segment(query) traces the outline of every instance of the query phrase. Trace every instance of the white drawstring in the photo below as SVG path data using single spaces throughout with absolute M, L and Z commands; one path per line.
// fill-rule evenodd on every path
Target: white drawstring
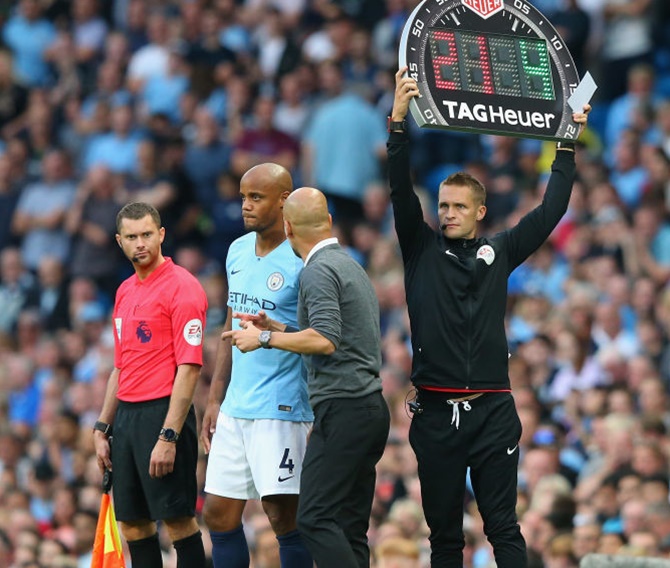
M 448 404 L 452 405 L 452 416 L 451 425 L 455 424 L 457 429 L 459 429 L 460 421 L 460 417 L 459 402 L 462 403 L 463 407 L 465 411 L 471 411 L 471 406 L 468 400 L 462 401 L 447 400 Z

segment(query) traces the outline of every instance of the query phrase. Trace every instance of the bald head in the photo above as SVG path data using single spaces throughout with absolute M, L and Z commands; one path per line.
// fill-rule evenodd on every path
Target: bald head
M 284 217 L 286 234 L 295 253 L 304 260 L 314 245 L 332 236 L 332 226 L 325 195 L 317 189 L 309 187 L 303 187 L 296 190 L 284 201 Z
M 274 163 L 264 163 L 253 167 L 246 172 L 241 179 L 240 183 L 252 187 L 274 188 L 278 195 L 286 192 L 290 193 L 294 187 L 290 173 L 284 167 Z
M 298 236 L 306 236 L 313 233 L 330 232 L 330 220 L 327 202 L 325 195 L 317 189 L 309 187 L 303 187 L 294 191 L 287 199 L 284 206 L 284 218 L 290 222 L 294 230 Z

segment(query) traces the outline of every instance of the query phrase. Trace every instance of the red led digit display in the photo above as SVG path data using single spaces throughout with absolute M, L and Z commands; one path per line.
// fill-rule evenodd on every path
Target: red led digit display
M 459 60 L 454 33 L 450 31 L 432 30 L 430 45 L 432 56 L 433 68 L 436 86 L 442 89 L 461 89 L 461 81 L 458 62 Z
M 457 35 L 457 43 L 459 54 L 459 61 L 463 69 L 465 76 L 465 84 L 468 91 L 489 94 L 494 94 L 494 90 L 491 72 L 491 67 L 488 47 L 485 37 L 479 34 L 467 32 L 459 32 Z
M 482 34 L 474 32 L 431 29 L 428 35 L 435 86 L 440 89 L 453 90 L 549 100 L 555 99 L 550 63 L 545 40 L 492 34 Z

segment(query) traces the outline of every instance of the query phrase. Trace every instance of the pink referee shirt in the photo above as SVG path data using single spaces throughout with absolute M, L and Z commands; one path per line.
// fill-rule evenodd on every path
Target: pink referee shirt
M 202 364 L 202 346 L 207 306 L 206 294 L 197 279 L 185 269 L 173 263 L 167 256 L 165 261 L 148 277 L 141 282 L 135 274 L 124 281 L 117 291 L 113 316 L 115 331 L 115 367 L 120 368 L 118 399 L 129 402 L 138 402 L 170 396 L 178 364 Z

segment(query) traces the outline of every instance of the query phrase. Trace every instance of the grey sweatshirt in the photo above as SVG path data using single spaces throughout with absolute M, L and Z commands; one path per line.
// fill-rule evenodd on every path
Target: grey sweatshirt
M 382 389 L 379 374 L 381 359 L 379 308 L 378 301 L 371 283 L 363 268 L 337 244 L 332 244 L 316 251 L 301 273 L 298 306 L 298 322 L 300 329 L 312 328 L 330 340 L 337 347 L 332 355 L 303 355 L 309 378 L 308 383 L 310 403 L 313 408 L 324 400 L 334 398 L 360 398 Z

